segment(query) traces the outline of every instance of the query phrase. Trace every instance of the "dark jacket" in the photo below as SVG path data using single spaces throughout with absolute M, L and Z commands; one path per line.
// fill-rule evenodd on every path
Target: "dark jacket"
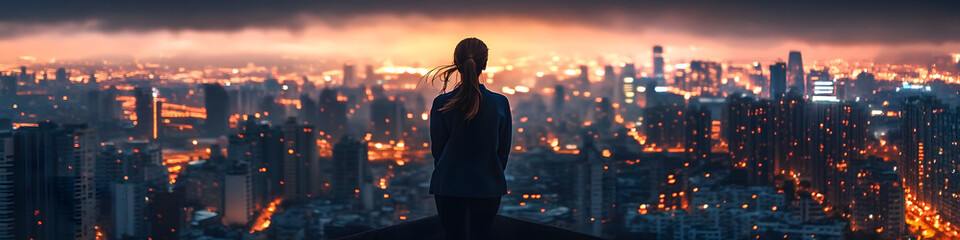
M 459 88 L 435 97 L 430 114 L 431 148 L 435 166 L 430 185 L 430 193 L 443 196 L 460 197 L 498 197 L 506 194 L 506 183 L 503 171 L 506 166 L 512 138 L 512 120 L 509 102 L 505 96 L 489 91 L 481 84 L 481 104 L 477 115 L 468 122 L 464 121 L 461 112 L 454 110 L 438 110 L 458 92 Z

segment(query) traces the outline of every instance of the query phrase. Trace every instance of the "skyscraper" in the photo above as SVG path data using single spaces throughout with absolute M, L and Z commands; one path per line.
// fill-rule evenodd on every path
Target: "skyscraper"
M 262 110 L 265 117 L 270 123 L 277 125 L 282 124 L 286 119 L 286 107 L 278 102 L 278 98 L 272 95 L 267 95 L 262 100 L 260 109 Z
M 611 234 L 614 226 L 612 221 L 616 213 L 616 166 L 609 157 L 609 150 L 601 150 L 599 146 L 595 145 L 594 140 L 590 133 L 584 133 L 582 137 L 583 141 L 583 147 L 578 156 L 578 161 L 575 172 L 574 197 L 576 195 L 574 215 L 574 222 L 584 232 L 599 236 L 607 236 Z
M 354 65 L 344 64 L 343 67 L 343 82 L 342 86 L 349 87 L 355 85 L 356 81 L 356 76 L 355 67 Z
M 585 65 L 581 65 L 577 68 L 579 68 L 580 73 L 577 79 L 578 80 L 576 84 L 577 85 L 579 89 L 583 89 L 585 91 L 590 91 L 589 72 L 588 67 Z
M 786 83 L 787 85 L 786 76 L 786 65 L 783 61 L 779 61 L 774 64 L 769 66 L 770 73 L 769 82 L 769 91 L 771 99 L 779 99 L 782 95 L 786 93 Z
M 597 96 L 610 98 L 616 103 L 616 96 L 617 92 L 616 90 L 619 86 L 617 79 L 618 78 L 612 66 L 606 65 L 604 68 L 604 72 L 601 90 L 601 92 L 597 93 Z
M 142 139 L 157 139 L 159 135 L 158 121 L 161 115 L 161 110 L 160 103 L 157 101 L 158 91 L 155 87 L 150 89 L 141 87 L 134 88 L 134 96 L 136 100 L 135 105 L 136 119 L 136 131 L 138 136 Z
M 790 88 L 796 89 L 804 95 L 809 95 L 808 90 L 806 89 L 804 73 L 804 66 L 802 60 L 802 54 L 798 51 L 790 51 L 788 61 L 787 77 L 787 81 L 790 85 Z
M 565 87 L 562 85 L 557 84 L 554 88 L 553 105 L 553 112 L 555 116 L 559 116 L 563 114 L 564 106 L 566 101 L 565 97 L 566 97 Z
M 287 198 L 292 198 L 307 197 L 313 195 L 319 195 L 320 191 L 319 168 L 316 138 L 316 134 L 313 126 L 307 125 L 299 125 L 295 118 L 290 117 L 283 127 L 283 140 L 285 151 L 283 158 L 283 181 L 282 188 L 283 196 Z
M 686 109 L 683 97 L 676 94 L 668 93 L 658 93 L 656 98 L 659 98 L 656 104 L 649 104 L 643 110 L 643 125 L 641 126 L 647 136 L 646 145 L 660 150 L 667 151 L 670 149 L 683 149 L 684 137 L 681 133 L 684 131 L 684 124 L 686 117 L 682 115 Z
M 405 110 L 402 100 L 395 97 L 382 97 L 374 100 L 370 107 L 371 109 L 370 123 L 372 130 L 372 141 L 384 143 L 391 141 L 400 141 L 403 136 L 403 125 L 405 120 L 404 116 Z
M 880 159 L 869 159 L 865 160 L 858 160 L 851 163 L 845 180 L 850 183 L 849 190 L 846 194 L 850 203 L 850 227 L 852 231 L 874 232 L 878 233 L 885 239 L 899 239 L 907 230 L 905 220 L 904 190 L 901 184 L 901 179 L 893 164 L 884 162 Z
M 313 125 L 319 123 L 319 113 L 317 107 L 317 103 L 307 94 L 300 94 L 300 108 L 296 116 L 298 121 Z
M 230 137 L 230 145 L 228 149 L 228 157 L 236 161 L 248 163 L 251 175 L 251 187 L 254 208 L 260 209 L 265 207 L 276 197 L 282 194 L 283 162 L 286 152 L 282 140 L 282 131 L 279 126 L 274 127 L 268 124 L 259 124 L 254 117 L 248 117 L 246 122 L 242 126 L 238 134 Z
M 908 96 L 903 101 L 903 109 L 901 113 L 901 118 L 900 132 L 903 133 L 900 147 L 901 153 L 898 171 L 903 179 L 904 188 L 911 196 L 912 201 L 925 204 L 946 217 L 948 222 L 960 220 L 955 209 L 956 199 L 952 197 L 959 192 L 952 187 L 953 180 L 957 179 L 955 171 L 958 165 L 957 148 L 954 144 L 958 136 L 958 115 L 950 112 L 948 106 L 935 96 L 925 94 L 916 96 Z
M 622 68 L 621 73 L 620 82 L 621 86 L 617 89 L 618 93 L 614 99 L 617 102 L 623 104 L 624 106 L 629 105 L 636 105 L 635 100 L 636 92 L 635 87 L 637 86 L 635 78 L 636 78 L 636 70 L 633 63 L 628 63 Z
M 229 101 L 227 93 L 223 87 L 217 83 L 204 85 L 204 94 L 206 115 L 204 131 L 206 132 L 207 136 L 219 136 L 226 133 L 229 126 L 228 101 Z
M 95 155 L 98 144 L 93 130 L 84 125 L 68 125 L 62 127 L 50 122 L 40 122 L 37 127 L 22 127 L 14 133 L 13 167 L 15 170 L 13 175 L 15 194 L 13 204 L 15 208 L 15 234 L 17 239 L 95 239 L 96 214 Z
M 345 136 L 333 147 L 333 169 L 332 194 L 334 199 L 348 203 L 359 204 L 357 200 L 360 194 L 361 186 L 365 183 L 371 182 L 366 173 L 366 162 L 368 161 L 367 146 L 366 142 L 358 141 L 349 136 Z
M 855 85 L 857 90 L 857 96 L 865 98 L 870 97 L 876 92 L 878 87 L 874 74 L 867 72 L 862 72 L 856 76 L 856 81 Z
M 685 126 L 684 141 L 684 146 L 692 159 L 706 159 L 711 152 L 712 145 L 710 136 L 712 124 L 710 111 L 704 107 L 700 107 L 693 105 L 689 105 L 685 113 L 686 117 L 684 125 Z
M 719 88 L 720 80 L 722 77 L 722 65 L 716 62 L 708 61 L 690 61 L 690 72 L 686 77 L 685 86 L 683 86 L 684 90 L 692 92 L 698 92 L 702 95 L 707 96 L 715 96 L 719 94 Z
M 18 77 L 13 75 L 7 76 L 0 74 L 0 96 L 7 98 L 13 97 L 17 95 L 18 83 Z
M 364 84 L 368 85 L 372 85 L 376 84 L 376 82 L 380 77 L 375 73 L 374 68 L 372 65 L 366 65 L 365 68 L 365 82 Z
M 807 131 L 806 135 L 807 143 L 802 145 L 806 147 L 805 156 L 809 158 L 806 162 L 801 178 L 810 180 L 813 188 L 824 195 L 824 203 L 841 210 L 848 208 L 843 193 L 849 183 L 844 182 L 845 166 L 849 165 L 853 159 L 861 159 L 862 154 L 865 149 L 867 132 L 866 127 L 866 113 L 862 107 L 850 102 L 811 102 L 805 115 L 808 119 Z
M 346 133 L 347 127 L 347 116 L 348 110 L 346 100 L 340 98 L 338 91 L 329 88 L 325 88 L 321 92 L 318 105 L 320 114 L 318 123 L 313 123 L 321 133 L 320 137 L 331 141 L 339 139 Z
M 155 188 L 149 193 L 148 209 L 151 214 L 147 214 L 150 225 L 150 230 L 149 239 L 179 239 L 184 226 L 186 207 L 185 194 L 182 185 L 174 185 L 171 189 L 165 188 Z
M 222 221 L 225 226 L 233 226 L 238 225 L 243 226 L 249 223 L 254 213 L 254 209 L 251 187 L 251 179 L 249 167 L 244 163 L 235 162 L 228 166 L 223 182 L 223 214 Z
M 13 136 L 11 130 L 0 130 L 0 238 L 5 239 L 14 239 L 17 235 L 17 214 L 18 212 L 15 205 L 18 194 L 16 185 L 15 170 L 16 172 L 15 148 Z
M 774 161 L 774 169 L 777 174 L 783 174 L 796 175 L 803 166 L 804 162 L 803 156 L 805 150 L 803 144 L 805 144 L 807 124 L 805 126 L 806 103 L 802 96 L 795 92 L 790 92 L 775 100 L 775 104 L 776 108 L 774 114 L 775 126 L 777 130 L 775 134 L 776 153 Z
M 57 82 L 63 84 L 69 83 L 69 81 L 66 69 L 64 68 L 58 68 L 56 71 L 55 75 L 56 79 Z
M 725 134 L 728 140 L 728 150 L 733 160 L 734 165 L 745 169 L 748 173 L 747 180 L 748 184 L 762 186 L 772 184 L 775 171 L 773 138 L 774 134 L 773 107 L 770 101 L 757 101 L 753 97 L 742 94 L 734 94 L 728 97 L 728 106 L 726 114 L 727 122 Z
M 665 75 L 664 69 L 665 65 L 663 57 L 663 47 L 659 45 L 655 45 L 653 48 L 653 72 L 654 72 L 653 76 L 656 81 L 660 84 L 665 84 Z

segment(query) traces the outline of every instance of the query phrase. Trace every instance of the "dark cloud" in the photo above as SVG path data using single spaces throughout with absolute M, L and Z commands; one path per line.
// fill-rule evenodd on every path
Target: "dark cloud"
M 847 44 L 876 43 L 880 44 L 931 43 L 937 44 L 960 41 L 960 16 L 954 12 L 960 9 L 960 1 L 808 1 L 797 0 L 783 1 L 645 1 L 509 0 L 485 1 L 385 1 L 351 0 L 326 1 L 210 0 L 133 1 L 127 0 L 57 1 L 29 0 L 5 3 L 0 18 L 0 36 L 15 36 L 29 33 L 37 26 L 72 24 L 87 26 L 99 31 L 137 31 L 170 30 L 231 31 L 250 27 L 298 29 L 313 23 L 303 19 L 315 18 L 333 26 L 344 27 L 344 21 L 353 17 L 378 14 L 427 16 L 442 19 L 489 17 L 524 17 L 557 24 L 575 24 L 607 28 L 618 31 L 640 31 L 650 28 L 688 33 L 703 37 L 778 39 L 797 40 L 817 44 Z

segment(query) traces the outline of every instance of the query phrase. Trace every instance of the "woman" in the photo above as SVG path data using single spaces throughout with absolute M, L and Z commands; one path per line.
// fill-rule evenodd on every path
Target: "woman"
M 443 83 L 443 92 L 454 71 L 460 74 L 460 80 L 452 91 L 438 95 L 433 102 L 430 115 L 430 127 L 432 146 L 432 154 L 435 160 L 435 166 L 430 185 L 430 193 L 435 195 L 438 213 L 447 239 L 492 239 L 492 225 L 498 210 L 501 196 L 507 193 L 504 172 L 511 144 L 512 121 L 509 103 L 505 96 L 489 91 L 480 82 L 479 77 L 486 66 L 488 53 L 487 46 L 478 38 L 468 38 L 461 41 L 455 48 L 453 64 L 433 69 L 433 80 L 440 79 Z

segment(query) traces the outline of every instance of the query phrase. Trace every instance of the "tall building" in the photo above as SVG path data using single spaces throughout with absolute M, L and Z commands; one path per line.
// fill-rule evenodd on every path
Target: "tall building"
M 63 84 L 69 83 L 69 80 L 67 72 L 65 68 L 58 68 L 56 71 L 55 75 L 56 79 L 57 82 Z
M 115 85 L 111 85 L 110 87 L 103 91 L 100 95 L 100 100 L 98 104 L 100 104 L 99 110 L 101 114 L 100 117 L 101 118 L 108 122 L 113 122 L 117 120 L 121 111 L 121 105 L 117 102 L 116 97 L 118 91 Z
M 390 97 L 383 97 L 375 99 L 371 105 L 370 118 L 370 123 L 372 131 L 372 141 L 384 143 L 392 141 L 400 141 L 403 136 L 403 131 L 405 108 L 402 100 L 392 96 Z
M 365 85 L 373 85 L 377 83 L 375 82 L 381 78 L 376 74 L 373 66 L 371 65 L 366 65 L 365 68 Z
M 775 173 L 774 153 L 774 126 L 773 105 L 768 101 L 756 101 L 753 97 L 740 94 L 734 94 L 728 97 L 728 106 L 726 114 L 727 122 L 725 134 L 728 140 L 728 151 L 731 155 L 734 165 L 745 169 L 748 173 L 747 180 L 748 184 L 764 186 L 772 184 Z
M 310 123 L 316 126 L 318 131 L 320 131 L 320 137 L 325 138 L 330 141 L 340 139 L 347 132 L 347 118 L 348 110 L 346 100 L 345 98 L 341 98 L 336 90 L 328 88 L 324 88 L 321 92 L 318 103 L 319 111 L 318 123 Z
M 809 89 L 807 95 L 809 95 L 811 100 L 815 102 L 820 101 L 836 102 L 841 100 L 838 93 L 837 84 L 830 76 L 828 70 L 811 70 L 809 75 L 807 76 L 806 83 Z
M 16 175 L 15 142 L 11 130 L 0 130 L 0 238 L 5 239 L 14 239 L 17 235 L 17 217 L 16 200 L 18 196 L 17 188 Z
M 229 99 L 227 92 L 222 86 L 216 83 L 204 85 L 204 93 L 206 116 L 204 130 L 208 136 L 219 136 L 227 133 L 227 129 L 229 129 L 229 115 L 228 113 L 229 107 L 228 103 Z
M 263 114 L 268 121 L 272 124 L 278 125 L 283 123 L 286 119 L 286 107 L 278 102 L 278 98 L 272 95 L 267 95 L 262 99 L 260 109 L 262 110 Z
M 84 125 L 66 125 L 62 127 L 50 122 L 40 122 L 37 127 L 22 127 L 14 133 L 13 167 L 15 169 L 13 176 L 14 183 L 15 229 L 17 239 L 94 239 L 96 235 L 96 217 L 95 154 L 99 143 L 93 130 Z
M 19 80 L 17 81 L 23 82 L 28 85 L 32 85 L 35 84 L 36 79 L 36 72 L 33 73 L 35 74 L 27 74 L 27 69 L 24 65 L 20 67 Z
M 707 96 L 717 96 L 719 93 L 719 86 L 723 71 L 720 63 L 709 61 L 690 61 L 690 73 L 687 75 L 682 88 L 687 91 L 694 92 L 698 92 L 702 95 Z
M 779 61 L 774 64 L 769 66 L 770 73 L 769 82 L 769 91 L 771 99 L 777 99 L 787 92 L 787 88 L 786 86 L 787 82 L 786 71 L 786 65 L 783 61 Z
M 253 203 L 255 209 L 265 208 L 271 202 L 282 193 L 283 165 L 284 156 L 286 150 L 281 139 L 283 134 L 281 128 L 259 123 L 252 116 L 248 116 L 246 121 L 240 126 L 240 130 L 238 134 L 230 136 L 229 140 L 228 157 L 240 163 L 245 163 L 249 166 L 251 175 L 250 186 Z
M 683 97 L 675 94 L 667 93 L 658 93 L 656 98 L 660 98 L 657 104 L 649 105 L 643 109 L 643 123 L 642 128 L 647 136 L 646 145 L 655 149 L 666 151 L 670 149 L 683 149 L 684 137 L 681 133 L 684 131 L 684 123 L 686 119 L 682 112 L 686 109 Z
M 611 133 L 614 127 L 615 123 L 615 110 L 612 105 L 608 98 L 603 97 L 600 101 L 596 103 L 591 114 L 593 115 L 592 121 L 599 133 L 604 134 Z
M 16 96 L 18 87 L 18 77 L 13 75 L 8 76 L 0 74 L 0 96 L 7 98 Z
M 361 189 L 361 185 L 371 182 L 366 172 L 366 164 L 368 160 L 367 149 L 367 143 L 356 140 L 348 136 L 344 136 L 333 148 L 333 180 L 331 184 L 333 199 L 349 203 L 357 204 Z
M 855 85 L 857 90 L 857 96 L 864 97 L 864 98 L 872 96 L 878 90 L 878 85 L 876 80 L 874 74 L 864 71 L 856 76 L 856 81 Z
M 566 98 L 565 87 L 562 85 L 557 84 L 554 88 L 553 105 L 553 112 L 555 116 L 561 116 L 564 109 L 564 106 L 566 101 L 565 96 Z
M 707 158 L 711 152 L 712 145 L 711 142 L 711 130 L 712 124 L 710 111 L 705 107 L 700 107 L 692 105 L 687 108 L 685 115 L 686 119 L 684 125 L 685 126 L 684 141 L 684 146 L 693 159 L 699 160 Z
M 582 138 L 584 142 L 583 147 L 579 154 L 576 166 L 574 190 L 575 201 L 574 222 L 583 232 L 599 236 L 608 236 L 612 234 L 615 226 L 614 219 L 616 212 L 616 166 L 609 157 L 609 150 L 602 150 L 594 144 L 594 138 L 588 133 L 584 133 Z
M 624 106 L 631 105 L 636 105 L 635 100 L 636 91 L 635 87 L 638 86 L 635 84 L 636 74 L 636 69 L 633 63 L 628 63 L 624 65 L 621 71 L 620 82 L 621 87 L 617 89 L 618 92 L 615 96 L 614 100 Z
M 660 84 L 665 84 L 665 74 L 664 69 L 665 65 L 663 55 L 663 47 L 659 45 L 655 45 L 653 48 L 653 73 L 654 71 L 653 78 Z
M 180 184 L 170 188 L 153 188 L 149 193 L 148 209 L 150 214 L 147 215 L 150 224 L 149 239 L 179 239 L 184 227 L 186 209 L 185 192 Z
M 356 76 L 355 67 L 354 65 L 344 64 L 343 67 L 343 84 L 341 85 L 348 87 L 354 86 L 356 83 Z
M 790 92 L 775 100 L 774 124 L 777 130 L 774 134 L 775 148 L 776 152 L 774 162 L 774 167 L 776 174 L 780 174 L 797 176 L 798 172 L 804 165 L 805 147 L 807 124 L 805 126 L 806 102 L 801 95 L 795 92 Z
M 319 158 L 316 140 L 316 134 L 312 125 L 299 125 L 295 118 L 290 118 L 283 126 L 283 142 L 285 150 L 283 157 L 282 194 L 285 198 L 299 198 L 319 195 L 320 191 L 319 168 Z
M 162 104 L 157 99 L 159 92 L 156 88 L 149 88 L 138 87 L 134 89 L 134 96 L 136 100 L 135 104 L 136 120 L 136 132 L 140 139 L 156 139 L 160 136 L 159 122 L 161 115 Z
M 115 182 L 111 184 L 110 190 L 112 195 L 110 208 L 111 218 L 114 224 L 110 228 L 115 239 L 123 239 L 127 238 L 142 239 L 146 238 L 149 234 L 148 225 L 145 219 L 147 218 L 145 197 L 147 196 L 146 191 L 146 186 L 141 179 L 130 179 L 119 182 Z
M 865 150 L 867 137 L 866 120 L 866 112 L 855 103 L 845 102 L 841 103 L 833 102 L 811 102 L 806 114 L 808 121 L 806 139 L 804 156 L 808 158 L 799 178 L 810 180 L 813 188 L 824 195 L 824 203 L 842 211 L 847 208 L 844 192 L 850 185 L 844 181 L 844 176 L 850 163 L 854 159 L 861 159 L 862 154 Z
M 850 222 L 850 230 L 855 231 L 872 232 L 877 233 L 884 239 L 900 239 L 907 231 L 905 220 L 904 190 L 901 184 L 901 179 L 894 164 L 884 162 L 880 159 L 855 160 L 850 165 L 846 180 L 850 184 L 850 189 L 847 193 L 850 206 L 849 216 Z
M 251 187 L 251 178 L 249 166 L 244 163 L 235 162 L 228 166 L 223 181 L 223 199 L 222 221 L 225 226 L 246 226 L 252 219 L 255 210 L 254 208 Z
M 787 81 L 791 89 L 795 89 L 805 95 L 809 95 L 809 91 L 806 87 L 805 82 L 806 80 L 804 76 L 804 66 L 802 60 L 802 54 L 798 51 L 790 51 L 788 59 L 787 72 Z
M 296 116 L 298 121 L 313 125 L 319 122 L 319 114 L 316 101 L 315 101 L 307 94 L 300 94 L 300 108 Z
M 948 106 L 935 96 L 929 95 L 907 96 L 903 102 L 900 130 L 902 134 L 900 149 L 900 162 L 898 166 L 908 197 L 916 204 L 928 206 L 945 216 L 948 221 L 954 222 L 959 220 L 956 213 L 956 199 L 952 198 L 958 193 L 956 189 L 952 188 L 953 180 L 957 179 L 955 171 L 958 165 L 958 153 L 955 143 L 958 136 L 958 122 L 956 114 L 950 112 Z
M 578 68 L 580 73 L 578 77 L 577 76 L 577 81 L 576 85 L 577 85 L 579 89 L 584 89 L 582 90 L 588 91 L 591 89 L 590 86 L 591 85 L 589 81 L 589 70 L 587 66 L 585 65 L 579 65 Z
M 305 95 L 309 97 L 314 99 L 317 97 L 318 91 L 316 84 L 312 81 L 306 76 L 303 76 L 302 79 L 303 84 L 301 85 L 300 90 L 301 96 Z
M 607 64 L 604 68 L 604 72 L 602 84 L 602 91 L 598 93 L 598 96 L 603 97 L 607 97 L 617 102 L 616 100 L 617 89 L 619 86 L 618 82 L 618 78 L 615 72 L 613 67 Z

